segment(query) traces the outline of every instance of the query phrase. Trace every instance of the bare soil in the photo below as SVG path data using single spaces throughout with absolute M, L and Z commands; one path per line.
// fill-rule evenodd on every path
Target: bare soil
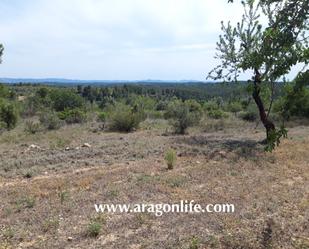
M 260 142 L 264 139 L 264 131 L 246 123 L 219 131 L 202 131 L 205 129 L 194 129 L 184 136 L 179 136 L 166 132 L 167 127 L 166 123 L 144 126 L 138 131 L 128 134 L 101 132 L 93 125 L 85 125 L 67 126 L 59 130 L 31 135 L 18 130 L 0 135 L 0 249 L 9 248 L 147 248 L 151 249 L 158 248 L 241 248 L 245 249 L 256 248 L 309 248 L 309 127 L 298 126 L 290 129 L 289 136 L 274 153 L 265 153 Z M 94 207 L 94 203 L 177 203 L 181 200 L 194 200 L 199 204 L 218 203 L 233 203 L 237 211 L 233 214 L 166 214 L 158 218 L 153 214 L 96 214 Z M 173 148 L 177 153 L 177 163 L 173 170 L 167 171 L 163 156 L 168 148 Z M 89 223 L 94 220 L 102 224 L 102 229 L 97 237 L 92 237 L 87 234 Z M 84 146 L 85 142 L 92 146 Z

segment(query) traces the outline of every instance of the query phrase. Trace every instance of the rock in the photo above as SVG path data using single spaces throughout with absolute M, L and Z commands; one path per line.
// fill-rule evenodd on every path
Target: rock
M 196 161 L 197 164 L 201 164 L 201 162 L 200 161 Z
M 38 146 L 33 144 L 29 146 L 28 149 L 42 149 Z
M 42 148 L 34 144 L 32 144 L 23 152 L 27 152 L 35 150 L 42 150 L 44 149 L 40 149 Z
M 91 148 L 91 145 L 88 143 L 84 143 L 82 146 L 82 147 L 87 148 Z
M 70 149 L 70 147 L 66 147 L 65 150 L 65 151 L 69 151 Z
M 68 237 L 67 239 L 68 241 L 72 241 L 73 239 L 73 237 Z
M 226 157 L 227 153 L 224 151 L 219 151 L 218 154 L 222 157 Z

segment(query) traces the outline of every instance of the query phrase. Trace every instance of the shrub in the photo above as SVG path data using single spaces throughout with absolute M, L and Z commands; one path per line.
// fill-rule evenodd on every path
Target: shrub
M 40 116 L 40 121 L 46 129 L 50 130 L 54 130 L 58 129 L 62 126 L 63 122 L 61 121 L 56 113 L 52 112 L 43 112 Z
M 32 178 L 33 174 L 33 171 L 29 170 L 28 170 L 24 172 L 23 177 L 26 178 Z
M 99 112 L 97 116 L 98 117 L 98 121 L 102 122 L 106 122 L 107 118 L 107 113 L 105 112 Z
M 25 127 L 25 131 L 31 134 L 34 134 L 40 131 L 40 123 L 37 123 L 33 121 L 29 120 L 27 122 L 26 120 Z
M 242 104 L 240 102 L 234 101 L 235 102 L 230 102 L 227 107 L 227 111 L 234 113 L 236 116 L 236 113 L 240 112 L 242 109 Z
M 143 120 L 143 115 L 137 112 L 134 112 L 130 106 L 120 103 L 118 103 L 110 110 L 108 122 L 109 120 L 109 127 L 111 130 L 125 132 L 129 132 L 137 128 L 142 120 Z
M 39 109 L 40 107 L 40 103 L 38 98 L 34 97 L 30 97 L 26 99 L 23 104 L 21 114 L 24 117 L 30 117 L 35 115 Z
M 55 110 L 60 112 L 65 110 L 68 109 L 73 109 L 80 108 L 83 106 L 84 102 L 83 98 L 72 91 L 70 90 L 60 89 L 56 89 L 58 90 L 53 90 L 50 94 L 51 102 L 52 100 L 52 105 Z
M 69 124 L 79 123 L 83 123 L 87 119 L 87 115 L 86 114 L 83 110 L 79 109 L 66 109 L 63 111 L 58 113 L 58 117 L 62 120 Z
M 93 221 L 91 221 L 88 225 L 87 231 L 87 235 L 91 237 L 97 237 L 99 235 L 102 228 L 102 226 L 99 222 Z
M 201 106 L 195 101 L 187 101 L 183 102 L 179 100 L 174 100 L 176 101 L 173 101 L 169 104 L 167 112 L 165 114 L 165 118 L 170 119 L 176 133 L 180 134 L 184 134 L 185 133 L 187 128 L 196 125 L 200 120 L 202 112 L 201 110 Z
M 158 102 L 156 106 L 156 110 L 159 111 L 165 111 L 167 109 L 168 105 L 168 101 L 162 101 L 162 100 Z
M 10 130 L 16 127 L 17 122 L 18 118 L 18 113 L 16 108 L 15 105 L 11 104 L 2 104 L 0 108 L 0 119 L 5 125 L 8 130 Z
M 220 109 L 215 109 L 217 110 L 211 110 L 207 113 L 209 117 L 213 118 L 214 119 L 219 119 L 226 118 L 228 116 L 225 112 Z
M 213 100 L 209 101 L 206 101 L 203 105 L 203 109 L 206 111 L 210 111 L 219 109 L 219 107 L 218 103 Z
M 244 112 L 240 112 L 239 117 L 244 120 L 246 121 L 253 122 L 257 120 L 258 116 L 256 112 L 252 111 L 242 111 Z
M 173 149 L 169 149 L 166 153 L 165 156 L 165 160 L 167 164 L 168 170 L 172 170 L 174 168 L 176 161 L 176 153 Z

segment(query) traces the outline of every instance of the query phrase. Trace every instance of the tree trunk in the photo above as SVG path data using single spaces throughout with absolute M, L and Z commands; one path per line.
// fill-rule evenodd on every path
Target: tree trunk
M 262 100 L 260 95 L 261 79 L 260 74 L 258 70 L 255 70 L 254 84 L 254 88 L 252 96 L 257 106 L 259 111 L 260 119 L 266 129 L 266 134 L 268 139 L 269 137 L 270 133 L 275 130 L 275 126 L 273 122 L 269 120 Z

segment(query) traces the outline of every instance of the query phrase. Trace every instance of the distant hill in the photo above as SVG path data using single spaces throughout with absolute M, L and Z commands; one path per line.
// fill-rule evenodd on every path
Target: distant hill
M 83 80 L 73 79 L 51 78 L 0 78 L 0 83 L 11 84 L 25 83 L 44 84 L 75 84 L 73 85 L 80 84 L 93 84 L 98 85 L 113 84 L 130 83 L 145 84 L 166 83 L 176 83 L 174 84 L 180 83 L 178 84 L 187 83 L 206 83 L 208 82 L 204 82 L 192 80 L 178 80 L 180 81 L 172 80 L 138 80 L 134 81 L 126 80 Z

